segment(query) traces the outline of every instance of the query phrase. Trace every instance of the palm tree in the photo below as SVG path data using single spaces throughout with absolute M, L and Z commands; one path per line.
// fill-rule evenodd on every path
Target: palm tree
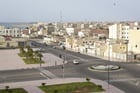
M 41 67 L 42 59 L 41 59 L 43 56 L 39 51 L 38 55 L 40 63 L 40 67 Z
M 33 53 L 33 51 L 31 47 L 29 46 L 25 47 L 27 48 L 27 51 Z
M 42 61 L 42 58 L 43 56 L 39 51 L 38 56 L 40 61 Z
M 25 51 L 23 47 L 20 47 L 20 54 L 21 56 L 25 56 Z
M 39 51 L 34 51 L 34 56 L 36 60 L 38 57 Z
M 29 58 L 33 58 L 33 51 L 31 47 L 29 46 L 25 47 L 27 48 L 26 57 Z

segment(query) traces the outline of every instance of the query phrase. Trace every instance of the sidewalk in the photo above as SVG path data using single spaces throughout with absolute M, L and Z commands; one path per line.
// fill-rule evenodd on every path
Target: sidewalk
M 41 85 L 41 83 L 46 83 L 48 85 L 64 83 L 75 82 L 79 82 L 86 81 L 85 78 L 65 78 L 63 79 L 57 78 L 53 79 L 42 80 L 28 81 L 22 82 L 6 83 L 1 83 L 0 85 L 0 89 L 5 89 L 5 86 L 10 86 L 10 88 L 23 88 L 27 91 L 29 92 L 27 93 L 44 93 L 44 92 L 40 90 L 40 89 L 36 87 Z M 19 52 L 19 50 L 15 49 L 11 50 L 0 50 L 0 68 L 1 72 L 3 70 L 10 70 L 19 69 L 36 68 L 40 66 L 37 64 L 26 65 L 21 58 L 17 55 Z M 44 55 L 43 53 L 43 57 L 42 59 L 47 63 L 41 65 L 45 67 L 47 66 L 50 66 L 59 65 L 63 64 L 63 60 L 60 58 L 51 54 L 47 53 L 45 53 Z M 105 82 L 100 80 L 92 79 L 91 78 L 91 82 L 93 82 L 98 85 L 98 84 L 103 86 L 103 87 L 106 91 L 102 93 L 108 93 L 108 84 Z M 110 85 L 109 89 L 109 93 L 124 93 L 124 92 L 115 87 Z M 47 73 L 49 72 L 44 72 Z
M 10 83 L 6 83 L 0 84 L 0 89 L 4 89 L 6 85 L 9 85 L 11 89 L 12 88 L 23 88 L 30 93 L 45 93 L 37 87 L 40 86 L 41 84 L 42 83 L 46 83 L 46 85 L 60 84 L 64 83 L 79 82 L 83 82 L 85 81 L 86 83 L 86 79 L 84 78 L 66 78 L 62 79 L 58 78 L 58 79 L 41 80 L 31 81 L 20 82 Z M 99 80 L 95 79 L 91 79 L 91 82 L 93 82 L 98 85 L 102 85 L 103 89 L 105 89 L 105 91 L 103 92 L 96 92 L 99 93 L 126 93 L 117 88 L 111 85 L 110 84 L 108 89 L 108 84 L 106 82 Z

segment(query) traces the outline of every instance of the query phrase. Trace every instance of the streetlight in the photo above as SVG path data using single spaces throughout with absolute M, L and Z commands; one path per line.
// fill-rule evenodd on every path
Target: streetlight
M 65 61 L 66 59 L 66 54 L 65 55 L 65 56 L 62 56 L 60 53 L 59 57 L 62 58 L 63 58 L 63 62 L 62 69 L 62 76 L 64 79 L 65 74 L 64 76 L 64 70 L 65 72 L 64 67 Z M 63 45 L 63 50 L 65 50 L 66 50 L 66 47 L 64 46 Z M 65 51 L 65 53 L 67 52 Z
M 63 62 L 62 69 L 62 76 L 64 79 L 64 68 L 65 60 L 65 56 L 60 57 L 63 58 Z
M 108 47 L 109 45 L 108 50 L 108 93 L 109 93 L 109 91 L 110 85 L 109 87 L 110 83 L 110 72 L 109 68 L 110 62 L 110 40 L 108 40 Z
M 128 62 L 128 46 L 129 40 L 125 40 L 126 48 L 126 62 Z

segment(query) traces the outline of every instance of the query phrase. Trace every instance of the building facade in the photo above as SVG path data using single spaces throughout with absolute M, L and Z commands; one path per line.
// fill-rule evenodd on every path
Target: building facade
M 129 30 L 129 42 L 128 47 L 129 45 L 128 51 L 132 52 L 134 54 L 140 54 L 140 30 Z
M 21 30 L 18 28 L 16 28 L 8 29 L 7 28 L 5 29 L 0 30 L 0 35 L 2 36 L 6 36 L 17 37 L 21 37 L 22 35 L 21 34 Z
M 128 40 L 129 36 L 129 26 L 127 25 L 118 24 L 114 24 L 114 25 L 109 26 L 109 37 L 110 39 L 121 40 Z

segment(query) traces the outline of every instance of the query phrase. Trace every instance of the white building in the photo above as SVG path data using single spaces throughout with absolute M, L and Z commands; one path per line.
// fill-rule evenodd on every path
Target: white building
M 109 26 L 109 38 L 114 39 L 118 39 L 118 25 L 116 24 Z
M 5 27 L 4 26 L 0 26 L 0 31 L 4 29 Z
M 50 44 L 51 44 L 52 41 L 54 41 L 54 38 L 48 35 L 46 36 L 44 36 L 43 41 L 43 43 Z
M 109 38 L 112 39 L 117 39 L 124 40 L 128 40 L 129 28 L 129 26 L 120 24 L 116 24 L 109 26 Z
M 11 29 L 4 29 L 0 30 L 0 35 L 8 36 L 15 37 L 21 37 L 21 30 L 17 28 L 13 28 Z
M 129 26 L 122 26 L 122 28 L 120 36 L 121 36 L 120 39 L 124 40 L 128 40 L 128 35 L 129 37 L 128 33 L 129 35 Z
M 79 30 L 78 35 L 80 38 L 85 37 L 85 35 L 81 30 L 80 32 Z
M 73 34 L 74 34 L 74 28 L 66 28 L 66 31 L 69 36 Z

